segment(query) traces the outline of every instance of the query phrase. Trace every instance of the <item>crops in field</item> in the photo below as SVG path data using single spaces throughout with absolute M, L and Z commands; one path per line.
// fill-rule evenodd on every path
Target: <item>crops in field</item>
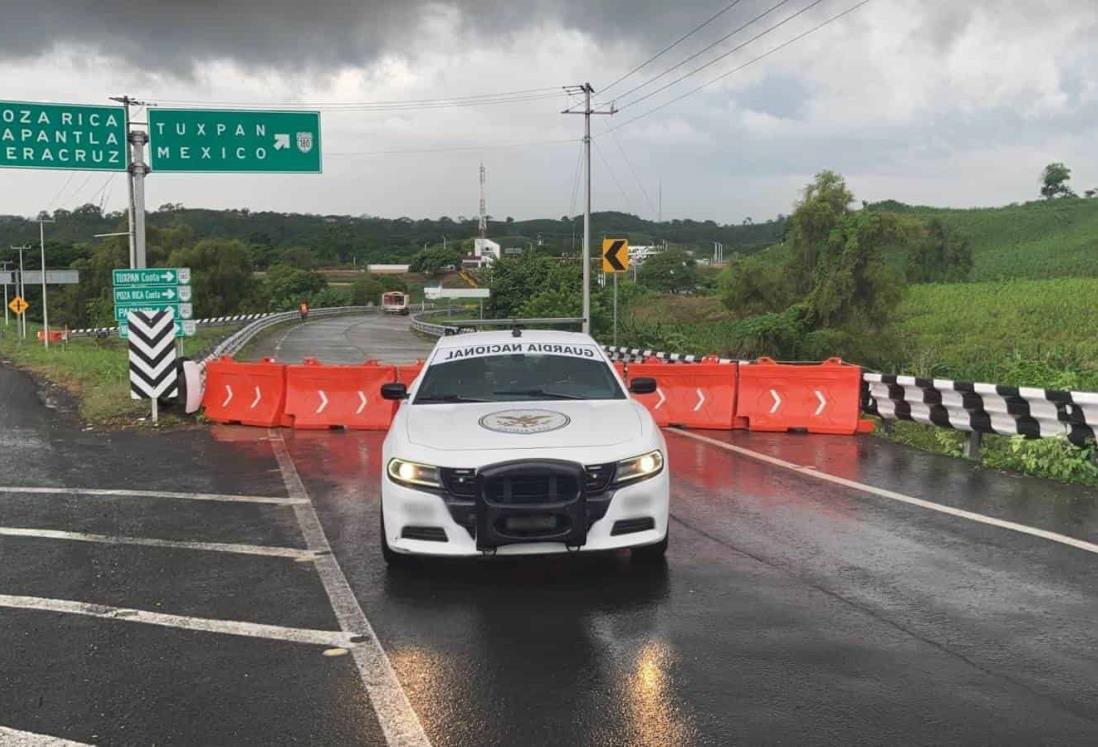
M 899 311 L 898 331 L 905 356 L 895 364 L 906 373 L 1005 384 L 1098 391 L 1098 278 L 1060 278 L 1048 280 L 1018 280 L 964 284 L 912 286 Z
M 963 210 L 899 206 L 898 210 L 927 221 L 936 217 L 968 241 L 973 253 L 974 265 L 971 279 L 975 281 L 1001 280 L 1015 278 L 1037 279 L 1063 277 L 1098 277 L 1098 199 L 1064 199 L 993 208 L 967 209 Z M 892 209 L 891 204 L 880 209 Z

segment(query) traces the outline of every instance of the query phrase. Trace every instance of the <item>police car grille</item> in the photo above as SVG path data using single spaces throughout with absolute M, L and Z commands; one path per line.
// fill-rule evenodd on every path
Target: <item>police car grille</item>
M 524 473 L 497 477 L 485 481 L 485 493 L 487 498 L 494 503 L 523 505 L 529 504 L 558 503 L 574 499 L 579 493 L 581 487 L 575 478 L 559 474 Z

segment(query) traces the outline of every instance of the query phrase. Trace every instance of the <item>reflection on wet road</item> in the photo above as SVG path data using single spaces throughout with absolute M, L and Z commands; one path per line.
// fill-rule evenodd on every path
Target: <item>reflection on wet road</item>
M 289 438 L 290 449 L 363 608 L 369 610 L 410 698 L 434 743 L 641 744 L 752 742 L 1038 741 L 1054 734 L 1064 741 L 1086 741 L 1097 736 L 1098 659 L 1098 636 L 1090 622 L 1098 612 L 1098 562 L 1087 553 L 856 493 L 670 434 L 668 438 L 674 481 L 672 543 L 666 567 L 633 566 L 626 556 L 432 564 L 398 572 L 386 571 L 377 552 L 378 434 L 297 434 Z M 872 480 L 881 460 L 875 440 L 826 437 L 743 437 L 740 443 L 855 479 Z M 1085 512 L 1093 529 L 1095 512 L 1074 489 L 1025 480 L 1053 492 L 1046 499 L 1076 501 L 1075 516 Z M 1018 479 L 986 474 L 982 480 L 1011 494 Z M 920 472 L 957 463 L 918 454 Z

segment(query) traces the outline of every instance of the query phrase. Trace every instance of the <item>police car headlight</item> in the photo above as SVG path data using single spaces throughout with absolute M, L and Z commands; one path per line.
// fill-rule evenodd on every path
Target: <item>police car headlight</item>
M 391 480 L 399 484 L 437 488 L 441 487 L 439 471 L 437 467 L 395 458 L 388 461 L 387 472 Z
M 664 458 L 659 449 L 645 454 L 618 462 L 614 485 L 638 481 L 655 475 L 662 471 L 664 464 Z

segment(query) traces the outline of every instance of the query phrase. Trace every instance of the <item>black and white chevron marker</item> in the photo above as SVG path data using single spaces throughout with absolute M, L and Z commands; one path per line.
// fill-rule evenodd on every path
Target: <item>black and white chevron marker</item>
M 174 396 L 177 384 L 174 314 L 169 310 L 156 312 L 131 311 L 128 315 L 129 335 L 129 370 L 132 399 L 157 399 Z

